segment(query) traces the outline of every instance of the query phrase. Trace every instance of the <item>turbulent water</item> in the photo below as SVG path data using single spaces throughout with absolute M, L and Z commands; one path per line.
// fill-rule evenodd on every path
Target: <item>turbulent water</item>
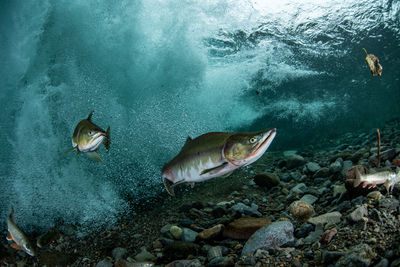
M 4 218 L 13 204 L 17 218 L 23 227 L 44 227 L 61 222 L 97 226 L 112 222 L 125 211 L 132 200 L 145 199 L 161 191 L 162 185 L 160 174 L 162 165 L 174 156 L 188 135 L 196 136 L 209 131 L 244 131 L 278 127 L 278 134 L 270 149 L 295 148 L 350 131 L 366 130 L 383 125 L 386 120 L 398 116 L 400 109 L 400 1 L 310 1 L 227 1 L 27 1 L 1 1 L 0 6 L 0 74 L 1 130 L 0 217 Z M 104 128 L 111 126 L 112 143 L 110 152 L 101 151 L 104 162 L 98 163 L 72 153 L 62 158 L 62 153 L 71 147 L 71 138 L 74 126 L 91 112 L 95 111 L 92 121 Z M 363 47 L 380 58 L 383 69 L 382 77 L 372 77 L 365 62 Z

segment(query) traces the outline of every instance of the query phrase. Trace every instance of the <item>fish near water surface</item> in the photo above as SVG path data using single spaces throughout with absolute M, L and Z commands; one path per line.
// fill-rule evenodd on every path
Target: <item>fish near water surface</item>
M 382 71 L 383 69 L 379 62 L 379 58 L 372 54 L 368 54 L 365 48 L 362 49 L 366 52 L 366 57 L 365 59 L 372 75 L 375 76 L 380 76 L 382 75 Z
M 169 195 L 174 196 L 173 186 L 183 182 L 190 183 L 201 182 L 213 178 L 226 175 L 241 167 L 246 166 L 254 162 L 262 156 L 270 145 L 276 134 L 276 129 L 272 128 L 265 131 L 246 133 L 236 133 L 214 132 L 204 134 L 194 139 L 188 138 L 178 155 L 163 167 L 162 174 L 162 178 Z
M 73 134 L 72 140 L 72 144 L 73 148 L 65 152 L 64 154 L 76 150 L 78 154 L 83 153 L 90 158 L 97 161 L 103 161 L 97 151 L 102 143 L 108 151 L 111 142 L 110 135 L 110 127 L 105 131 L 91 121 L 93 110 L 89 115 L 87 119 L 81 120 L 76 127 Z
M 36 252 L 34 248 L 25 234 L 18 226 L 15 221 L 13 217 L 14 212 L 14 208 L 12 207 L 11 206 L 11 211 L 7 219 L 7 223 L 9 234 L 7 237 L 7 240 L 16 242 L 11 244 L 11 247 L 18 250 L 22 250 L 31 256 L 36 256 Z

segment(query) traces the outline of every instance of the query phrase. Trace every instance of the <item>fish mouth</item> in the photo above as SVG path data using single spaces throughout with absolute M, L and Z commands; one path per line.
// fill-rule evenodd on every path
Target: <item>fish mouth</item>
M 264 139 L 255 150 L 254 152 L 249 155 L 250 157 L 256 155 L 260 150 L 262 148 L 267 144 L 271 143 L 274 138 L 276 134 L 276 128 L 271 128 L 273 129 L 268 130 L 264 138 Z
M 173 188 L 172 189 L 173 182 L 172 182 L 168 179 L 164 177 L 163 178 L 163 182 L 166 189 L 170 196 L 171 195 L 173 198 L 175 195 Z
M 96 150 L 103 141 L 106 135 L 102 132 L 98 132 L 93 138 L 91 143 L 90 146 L 90 151 L 92 151 Z

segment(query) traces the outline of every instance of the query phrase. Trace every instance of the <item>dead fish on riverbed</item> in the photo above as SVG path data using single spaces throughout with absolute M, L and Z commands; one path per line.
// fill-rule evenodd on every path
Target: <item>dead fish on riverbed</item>
M 276 129 L 274 128 L 265 131 L 248 133 L 235 133 L 213 132 L 202 135 L 194 139 L 188 138 L 185 144 L 177 156 L 164 166 L 162 173 L 163 182 L 169 194 L 174 197 L 173 186 L 184 182 L 189 183 L 201 182 L 213 178 L 221 176 L 227 176 L 236 169 L 253 163 L 263 155 L 276 135 Z
M 110 142 L 110 127 L 105 131 L 91 121 L 93 110 L 89 115 L 87 119 L 81 120 L 76 127 L 73 134 L 72 140 L 72 144 L 73 148 L 65 152 L 64 154 L 76 150 L 78 154 L 83 153 L 90 158 L 97 161 L 103 161 L 97 151 L 103 142 L 107 150 L 109 150 Z
M 36 252 L 34 248 L 25 234 L 18 226 L 15 221 L 13 217 L 14 210 L 11 206 L 11 211 L 8 217 L 7 222 L 7 223 L 9 234 L 7 237 L 7 240 L 16 242 L 11 244 L 11 247 L 17 250 L 22 250 L 24 251 L 31 256 L 36 256 Z
M 372 75 L 375 76 L 381 76 L 383 68 L 382 67 L 379 62 L 379 60 L 376 56 L 372 54 L 368 54 L 365 48 L 362 49 L 366 52 L 366 57 L 365 59 L 367 63 Z

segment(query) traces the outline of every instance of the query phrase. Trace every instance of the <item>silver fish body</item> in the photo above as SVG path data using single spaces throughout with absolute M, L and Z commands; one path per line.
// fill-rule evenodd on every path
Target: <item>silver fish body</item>
M 7 224 L 9 233 L 9 237 L 7 237 L 8 240 L 12 240 L 16 243 L 11 245 L 15 248 L 17 249 L 21 249 L 31 256 L 36 256 L 36 252 L 34 248 L 25 234 L 18 226 L 15 221 L 13 217 L 13 215 L 14 211 L 13 206 L 9 215 L 7 219 Z
M 361 184 L 365 187 L 373 188 L 380 184 L 384 184 L 388 192 L 392 191 L 395 184 L 399 183 L 400 181 L 400 172 L 397 172 L 385 171 L 369 174 L 360 174 L 360 173 L 356 167 L 355 172 L 356 176 L 356 180 L 354 184 L 354 188 Z

